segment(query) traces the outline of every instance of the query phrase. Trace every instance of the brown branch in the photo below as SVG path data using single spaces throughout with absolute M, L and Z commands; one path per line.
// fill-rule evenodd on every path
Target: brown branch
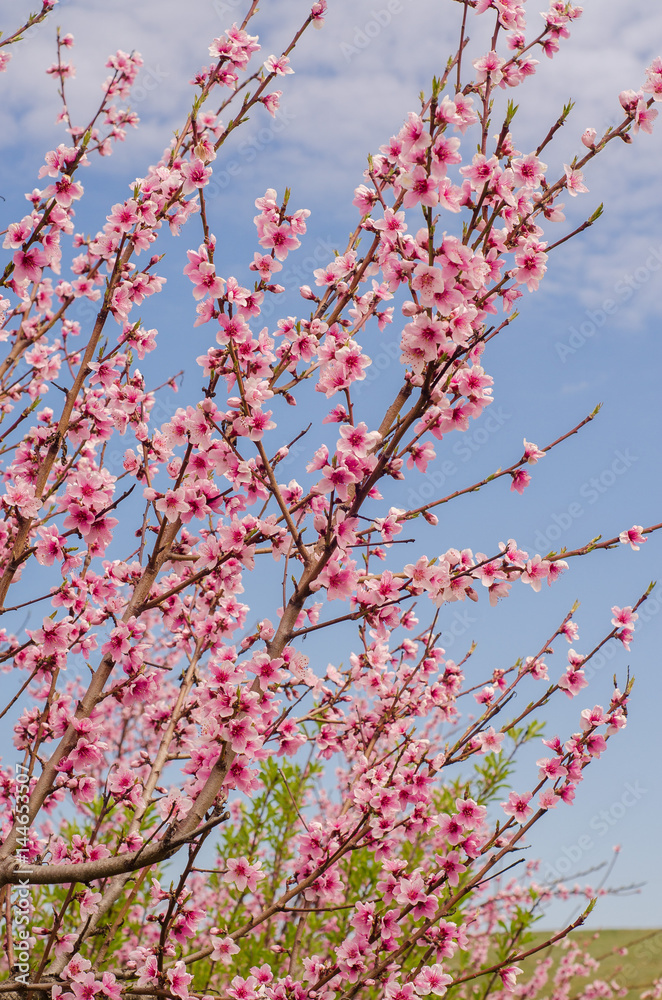
M 0 864 L 0 885 L 25 883 L 26 876 L 30 885 L 54 885 L 79 883 L 86 884 L 112 876 L 133 872 L 167 859 L 172 856 L 183 846 L 227 819 L 226 813 L 210 819 L 201 825 L 177 837 L 168 837 L 169 829 L 162 840 L 132 852 L 128 852 L 101 859 L 73 864 L 47 864 L 27 869 L 22 861 L 16 858 L 11 858 Z

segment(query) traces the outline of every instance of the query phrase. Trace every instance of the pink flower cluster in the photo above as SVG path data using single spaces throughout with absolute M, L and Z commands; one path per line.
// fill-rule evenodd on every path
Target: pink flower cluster
M 631 682 L 613 691 L 609 706 L 580 709 L 578 733 L 547 740 L 529 789 L 505 792 L 510 764 L 502 748 L 534 710 L 584 691 L 590 658 L 570 648 L 552 682 L 553 642 L 579 640 L 572 609 L 542 647 L 510 666 L 451 659 L 443 645 L 449 606 L 467 600 L 496 606 L 518 580 L 537 593 L 593 547 L 640 546 L 657 527 L 638 526 L 572 552 L 534 554 L 496 538 L 488 552 L 433 541 L 433 554 L 400 555 L 421 521 L 436 527 L 440 505 L 506 478 L 512 492 L 523 495 L 538 462 L 579 426 L 544 448 L 526 440 L 514 462 L 452 494 L 411 506 L 402 483 L 435 468 L 449 435 L 467 431 L 495 399 L 484 346 L 511 322 L 517 299 L 538 289 L 555 245 L 546 238 L 547 223 L 563 222 L 561 196 L 585 192 L 584 167 L 614 138 L 651 130 L 662 91 L 662 62 L 654 61 L 641 90 L 619 95 L 625 121 L 602 137 L 586 129 L 583 158 L 574 157 L 554 181 L 540 153 L 516 149 L 510 109 L 494 140 L 488 140 L 492 91 L 516 88 L 535 72 L 537 48 L 552 58 L 581 9 L 555 0 L 530 43 L 521 0 L 477 0 L 464 9 L 494 16 L 492 48 L 470 62 L 459 52 L 431 94 L 371 160 L 353 200 L 360 218 L 346 245 L 299 290 L 307 314 L 266 321 L 285 290 L 288 257 L 302 246 L 310 214 L 269 188 L 257 199 L 251 255 L 223 274 L 210 188 L 218 151 L 254 110 L 275 115 L 282 92 L 267 88 L 292 76 L 291 46 L 250 69 L 259 39 L 246 30 L 257 8 L 210 43 L 211 65 L 196 73 L 193 109 L 162 155 L 85 236 L 73 226 L 84 191 L 77 170 L 108 154 L 138 120 L 127 104 L 143 59 L 120 50 L 108 60 L 100 109 L 84 127 L 74 124 L 64 95 L 73 38 L 58 35 L 58 61 L 47 71 L 59 85 L 67 141 L 47 153 L 27 214 L 7 224 L 0 335 L 9 352 L 0 373 L 3 456 L 0 601 L 8 613 L 48 600 L 51 610 L 1 635 L 0 662 L 22 671 L 12 732 L 30 773 L 24 784 L 33 827 L 23 840 L 9 771 L 0 771 L 0 880 L 15 880 L 16 850 L 46 884 L 70 887 L 36 900 L 41 970 L 53 969 L 52 1000 L 119 1000 L 127 988 L 187 1000 L 205 990 L 237 1000 L 325 1000 L 371 988 L 389 1000 L 415 1000 L 489 974 L 497 995 L 535 995 L 547 982 L 543 964 L 523 988 L 515 943 L 494 963 L 493 935 L 519 921 L 527 887 L 493 875 L 547 810 L 573 801 L 586 769 L 625 724 Z M 144 327 L 138 313 L 167 288 L 157 244 L 195 222 L 202 228 L 181 266 L 192 295 L 190 322 L 202 385 L 177 408 L 162 401 L 178 376 L 151 390 L 152 365 L 137 367 L 157 347 L 157 330 Z M 371 364 L 370 341 L 397 321 L 398 386 L 379 412 L 360 395 Z M 612 608 L 610 638 L 629 648 L 643 597 L 635 605 Z M 334 626 L 357 631 L 350 650 L 304 644 L 307 637 Z M 319 422 L 320 438 L 289 430 L 297 400 Z M 519 690 L 535 692 L 515 723 L 501 714 Z M 36 562 L 31 594 L 8 604 L 9 591 Z M 570 949 L 554 995 L 565 996 L 577 953 Z M 159 867 L 185 846 L 169 889 Z M 541 900 L 570 891 L 537 884 L 533 865 L 527 875 Z M 326 2 L 315 2 L 303 27 L 323 25 Z M 199 853 L 213 830 L 220 846 L 214 859 Z M 186 335 L 176 349 L 189 359 Z

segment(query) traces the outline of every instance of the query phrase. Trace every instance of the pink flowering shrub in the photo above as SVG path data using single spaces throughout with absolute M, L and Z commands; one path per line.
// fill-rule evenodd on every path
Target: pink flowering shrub
M 263 59 L 249 13 L 207 45 L 211 62 L 194 77 L 191 112 L 165 151 L 89 236 L 75 231 L 75 204 L 85 195 L 81 175 L 139 123 L 129 98 L 142 58 L 120 51 L 110 57 L 100 108 L 84 125 L 73 118 L 65 96 L 73 37 L 58 34 L 57 60 L 48 70 L 60 89 L 63 142 L 47 153 L 26 214 L 6 225 L 0 327 L 6 353 L 0 372 L 3 457 L 0 605 L 8 617 L 0 654 L 18 764 L 0 767 L 2 927 L 8 995 L 90 1000 L 134 995 L 279 1000 L 359 996 L 404 1000 L 431 995 L 568 997 L 573 976 L 589 976 L 585 996 L 621 996 L 620 984 L 599 981 L 593 961 L 570 938 L 555 973 L 544 953 L 524 982 L 518 963 L 540 950 L 527 935 L 540 903 L 570 890 L 538 881 L 534 859 L 511 873 L 529 831 L 551 809 L 569 807 L 588 767 L 625 724 L 632 681 L 626 678 L 605 706 L 578 703 L 575 731 L 543 739 L 537 718 L 554 699 L 579 696 L 588 685 L 585 666 L 607 641 L 630 642 L 643 596 L 611 611 L 611 631 L 580 646 L 574 606 L 532 654 L 477 681 L 444 651 L 439 609 L 461 600 L 496 603 L 514 587 L 551 585 L 574 557 L 623 543 L 637 550 L 660 525 L 637 526 L 570 552 L 527 553 L 511 538 L 486 553 L 454 548 L 409 557 L 398 547 L 419 516 L 435 526 L 444 503 L 502 480 L 523 495 L 539 461 L 596 414 L 543 448 L 524 439 L 522 457 L 481 482 L 410 509 L 398 503 L 408 471 L 424 471 L 442 454 L 444 437 L 463 432 L 492 402 L 493 380 L 481 364 L 485 344 L 509 326 L 516 300 L 539 287 L 549 254 L 569 236 L 549 240 L 546 229 L 564 221 L 561 198 L 585 192 L 584 170 L 612 142 L 651 129 L 662 94 L 662 60 L 648 68 L 641 90 L 621 93 L 622 121 L 602 136 L 589 127 L 581 138 L 584 148 L 555 180 L 541 158 L 568 109 L 532 153 L 516 149 L 511 102 L 493 137 L 492 101 L 536 72 L 537 54 L 552 58 L 582 10 L 555 0 L 533 33 L 520 0 L 461 0 L 461 42 L 446 71 L 369 164 L 354 199 L 358 222 L 345 247 L 301 288 L 303 314 L 264 324 L 264 302 L 279 302 L 282 264 L 301 245 L 310 213 L 271 188 L 257 200 L 253 259 L 236 263 L 254 274 L 248 286 L 216 269 L 215 216 L 205 198 L 218 150 L 259 104 L 275 115 L 302 30 L 323 25 L 326 2 L 318 0 L 284 52 Z M 192 287 L 191 324 L 207 347 L 197 359 L 204 383 L 199 397 L 157 421 L 157 397 L 136 364 L 157 349 L 157 330 L 143 327 L 139 307 L 152 295 L 167 294 L 159 250 L 166 232 L 191 234 L 183 270 Z M 364 345 L 367 324 L 395 331 L 402 366 L 399 388 L 378 413 L 357 391 L 371 362 Z M 285 475 L 280 467 L 294 443 L 285 430 L 287 407 L 313 393 L 325 404 L 322 422 L 297 437 L 305 462 Z M 468 14 L 492 19 L 492 49 L 472 57 L 465 45 Z M 524 784 L 509 781 L 519 749 L 534 740 L 541 744 L 535 770 Z M 336 639 L 327 664 L 305 653 L 305 637 L 329 628 Z M 42 11 L 0 45 L 0 68 L 7 69 L 6 46 L 46 16 L 56 0 L 44 0 Z M 242 599 L 262 573 L 265 583 L 251 608 Z M 10 631 L 25 606 L 34 607 L 29 626 Z M 108 462 L 111 445 L 124 454 L 121 471 Z M 18 912 L 11 902 L 25 885 L 31 891 Z M 560 942 L 587 912 L 551 939 Z

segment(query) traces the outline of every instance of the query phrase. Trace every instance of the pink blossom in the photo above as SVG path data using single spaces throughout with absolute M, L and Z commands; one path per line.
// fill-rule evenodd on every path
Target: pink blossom
M 114 974 L 106 971 L 102 975 L 102 984 L 101 993 L 102 993 L 111 1000 L 120 1000 L 121 996 L 121 987 Z
M 464 838 L 465 822 L 461 817 L 453 815 L 441 814 L 438 819 L 438 828 L 440 834 L 450 845 L 455 846 Z
M 217 298 L 222 295 L 225 287 L 225 283 L 223 279 L 216 275 L 215 267 L 212 263 L 201 262 L 194 272 L 190 272 L 189 275 L 195 286 L 193 292 L 194 299 L 200 299 L 207 295 L 213 298 Z
M 638 551 L 640 545 L 646 542 L 647 540 L 643 533 L 643 527 L 640 525 L 634 525 L 631 529 L 621 532 L 619 536 L 619 541 L 623 544 L 630 544 L 633 551 Z
M 533 188 L 538 187 L 548 165 L 538 159 L 536 155 L 532 153 L 526 156 L 513 159 L 511 165 L 518 183 L 527 188 Z
M 41 628 L 28 633 L 34 642 L 40 644 L 43 656 L 49 656 L 57 652 L 65 652 L 68 648 L 71 637 L 71 627 L 68 620 L 55 621 L 50 618 L 44 618 Z
M 516 977 L 523 973 L 521 968 L 514 966 L 506 966 L 498 971 L 503 983 L 504 990 L 508 992 L 513 992 L 516 988 Z
M 3 248 L 9 248 L 16 249 L 22 246 L 23 243 L 27 241 L 33 230 L 34 226 L 34 222 L 31 216 L 26 216 L 19 222 L 13 222 L 8 225 L 3 244 Z
M 78 740 L 76 745 L 69 753 L 68 759 L 75 769 L 86 769 L 100 764 L 103 760 L 103 750 L 107 748 L 107 744 L 102 742 L 92 742 L 83 738 Z
M 264 281 L 269 281 L 272 274 L 282 270 L 283 265 L 269 255 L 262 255 L 255 252 L 253 261 L 249 266 L 251 270 L 256 270 Z
M 96 980 L 93 972 L 86 972 L 71 983 L 70 987 L 72 993 L 77 1000 L 92 1000 L 101 991 L 102 987 L 101 981 Z
M 469 181 L 471 188 L 477 191 L 482 191 L 485 185 L 491 182 L 499 174 L 500 169 L 497 157 L 494 155 L 488 159 L 483 153 L 476 153 L 473 158 L 471 164 L 460 168 L 460 172 Z
M 229 936 L 221 937 L 216 929 L 212 928 L 211 934 L 211 938 L 213 950 L 211 956 L 211 961 L 219 961 L 226 966 L 230 965 L 232 956 L 239 953 L 240 949 Z
M 159 970 L 156 956 L 151 954 L 147 954 L 143 965 L 136 970 L 140 974 L 136 985 L 141 986 L 151 984 L 155 984 L 158 980 Z
M 630 117 L 634 116 L 637 105 L 641 97 L 641 93 L 630 90 L 624 90 L 619 95 L 619 102 L 624 110 Z
M 517 492 L 521 495 L 529 484 L 531 479 L 530 475 L 524 469 L 519 469 L 511 474 L 512 481 L 510 489 Z
M 258 994 L 255 987 L 258 987 L 258 981 L 252 974 L 246 979 L 240 976 L 233 977 L 230 988 L 227 991 L 229 996 L 236 1000 L 257 1000 Z
M 489 76 L 490 80 L 493 85 L 498 85 L 503 78 L 501 69 L 506 61 L 499 57 L 495 51 L 492 51 L 479 59 L 473 60 L 473 65 L 477 72 L 476 79 L 476 83 L 480 84 L 485 82 Z
M 405 512 L 402 508 L 390 507 L 388 514 L 385 518 L 375 518 L 373 522 L 374 526 L 380 533 L 383 541 L 388 544 L 392 541 L 394 537 L 401 533 L 403 529 L 402 519 Z
M 659 113 L 656 108 L 649 108 L 645 100 L 640 99 L 637 104 L 635 111 L 634 121 L 632 129 L 633 134 L 637 134 L 641 130 L 649 134 L 653 133 L 653 124 Z
M 185 1000 L 189 997 L 188 984 L 193 980 L 193 976 L 185 972 L 185 965 L 183 961 L 179 959 L 172 968 L 168 969 L 166 974 L 169 982 L 171 991 L 177 996 Z
M 267 73 L 283 76 L 289 74 L 293 74 L 294 70 L 289 66 L 289 58 L 283 54 L 279 57 L 272 55 L 264 62 L 264 67 Z
M 566 178 L 566 187 L 570 195 L 574 197 L 579 193 L 583 193 L 588 192 L 588 188 L 583 184 L 583 175 L 581 171 L 577 170 L 564 163 L 564 167 Z
M 332 466 L 328 464 L 323 467 L 324 476 L 315 487 L 315 491 L 319 493 L 328 493 L 335 492 L 341 500 L 346 501 L 348 498 L 348 487 L 357 482 L 357 475 L 345 465 L 340 465 Z
M 559 797 L 553 789 L 542 790 L 538 799 L 538 808 L 546 810 L 556 808 L 558 804 Z
M 544 458 L 546 453 L 540 449 L 534 444 L 524 439 L 524 452 L 526 459 L 529 464 L 535 464 L 539 459 Z
M 223 876 L 223 881 L 235 885 L 239 891 L 243 892 L 247 889 L 251 892 L 255 892 L 259 880 L 265 877 L 265 873 L 261 870 L 261 861 L 251 865 L 245 857 L 228 858 L 226 864 L 226 871 Z
M 576 641 L 579 635 L 579 629 L 576 623 L 572 621 L 569 621 L 564 624 L 560 630 L 560 633 L 564 635 L 569 643 Z
M 62 974 L 63 978 L 73 980 L 80 980 L 91 967 L 91 963 L 89 959 L 77 954 L 72 957 L 62 970 Z
M 531 559 L 527 561 L 525 570 L 521 575 L 522 581 L 531 585 L 533 590 L 539 592 L 542 584 L 542 580 L 548 576 L 550 563 L 544 560 L 540 555 L 536 555 Z
M 313 27 L 319 30 L 323 27 L 324 21 L 324 15 L 327 9 L 327 0 L 318 0 L 311 6 L 311 12 Z
M 425 472 L 430 461 L 434 460 L 436 453 L 432 442 L 428 441 L 421 444 L 416 444 L 411 446 L 409 456 L 407 460 L 407 467 L 411 468 L 415 465 L 420 472 Z
M 532 813 L 532 809 L 529 805 L 531 798 L 531 793 L 519 794 L 514 792 L 510 792 L 507 802 L 502 803 L 502 807 L 507 815 L 511 816 L 520 824 L 524 823 Z
M 641 90 L 645 93 L 650 93 L 655 101 L 662 101 L 662 60 L 657 56 L 653 61 L 650 67 L 646 68 L 646 82 Z
M 126 623 L 121 623 L 112 630 L 109 640 L 102 646 L 102 653 L 109 655 L 117 659 L 129 652 L 131 645 L 131 630 Z
M 420 874 L 415 874 L 410 878 L 404 877 L 400 879 L 395 888 L 393 895 L 396 902 L 403 906 L 415 906 L 417 903 L 426 901 L 427 897 L 423 880 Z
M 478 734 L 476 738 L 480 747 L 479 753 L 500 753 L 502 744 L 504 737 L 504 733 L 497 733 L 492 726 L 489 729 Z
M 236 23 L 210 44 L 211 65 L 197 68 L 193 109 L 155 163 L 131 183 L 96 234 L 78 207 L 87 159 L 108 155 L 138 118 L 130 108 L 141 57 L 121 50 L 111 57 L 100 110 L 89 124 L 73 124 L 63 98 L 58 119 L 69 141 L 48 152 L 27 206 L 5 219 L 6 297 L 0 298 L 0 337 L 8 346 L 1 413 L 4 457 L 0 534 L 5 582 L 22 576 L 5 630 L 0 669 L 17 669 L 13 737 L 33 803 L 48 778 L 42 816 L 16 854 L 23 861 L 73 867 L 108 859 L 93 887 L 80 882 L 72 903 L 83 937 L 55 928 L 51 940 L 59 969 L 75 948 L 91 951 L 104 888 L 124 855 L 182 848 L 210 821 L 221 819 L 222 858 L 210 872 L 201 854 L 186 885 L 153 881 L 134 899 L 127 884 L 116 910 L 124 919 L 117 970 L 140 990 L 190 1000 L 196 953 L 212 969 L 208 987 L 231 1000 L 326 1000 L 362 989 L 389 1000 L 445 995 L 456 974 L 490 963 L 490 930 L 511 923 L 524 899 L 518 882 L 492 883 L 490 870 L 543 812 L 572 801 L 588 766 L 626 724 L 629 689 L 612 691 L 608 707 L 583 707 L 577 733 L 548 739 L 532 771 L 536 792 L 504 791 L 505 832 L 466 777 L 478 755 L 499 754 L 510 723 L 497 710 L 524 688 L 515 717 L 529 716 L 527 688 L 544 681 L 540 703 L 575 696 L 587 686 L 591 656 L 574 652 L 555 670 L 556 639 L 578 640 L 572 612 L 510 666 L 497 655 L 476 666 L 461 625 L 471 600 L 496 605 L 520 579 L 538 592 L 568 567 L 562 559 L 520 551 L 515 541 L 480 543 L 485 552 L 450 547 L 462 520 L 428 512 L 458 451 L 443 436 L 469 428 L 493 402 L 492 351 L 505 314 L 546 275 L 551 223 L 564 219 L 560 197 L 585 190 L 578 156 L 558 182 L 547 183 L 547 165 L 489 110 L 495 87 L 516 87 L 538 68 L 527 41 L 553 56 L 581 11 L 562 0 L 552 0 L 541 32 L 527 30 L 524 0 L 471 0 L 485 25 L 472 80 L 447 72 L 448 94 L 427 94 L 373 157 L 353 198 L 358 214 L 350 241 L 337 249 L 320 221 L 299 265 L 283 265 L 304 240 L 310 213 L 270 188 L 255 200 L 253 252 L 232 225 L 235 205 L 224 184 L 237 171 L 220 148 L 247 116 L 276 115 L 291 68 L 288 55 L 271 55 L 248 70 L 259 41 Z M 160 255 L 196 213 L 201 227 L 178 277 L 195 309 L 172 309 L 172 357 L 137 368 L 157 342 L 139 318 L 164 286 Z M 120 1000 L 124 983 L 75 955 L 53 988 L 53 1000 Z M 662 60 L 653 62 L 641 91 L 623 91 L 624 137 L 652 129 L 662 90 Z M 524 438 L 524 455 L 505 471 L 522 494 L 545 451 Z M 613 606 L 609 634 L 628 647 L 638 620 L 632 606 Z M 544 963 L 526 988 L 515 986 L 519 968 L 504 966 L 496 992 L 534 995 L 544 979 Z M 186 402 L 177 408 L 171 397 L 189 349 L 198 357 L 199 377 L 185 382 Z M 475 774 L 491 782 L 510 762 L 488 757 Z M 298 288 L 305 308 L 295 316 L 277 304 Z M 303 24 L 321 26 L 327 2 L 317 0 Z M 636 525 L 618 537 L 636 549 L 647 537 Z M 597 132 L 585 129 L 586 161 L 601 150 Z M 262 600 L 272 584 L 278 594 L 269 611 L 242 603 Z M 323 81 L 319 132 L 326 137 L 327 80 Z M 60 62 L 49 71 L 61 84 L 74 70 Z M 274 962 L 255 956 L 264 930 Z M 470 481 L 450 486 L 451 497 L 474 490 Z M 432 551 L 409 553 L 425 534 Z M 323 174 L 310 179 L 324 202 Z M 476 890 L 465 909 L 452 901 Z M 566 891 L 544 885 L 545 900 Z M 544 402 L 540 372 L 532 390 Z M 0 795 L 13 783 L 0 772 Z
M 558 686 L 564 690 L 568 697 L 574 697 L 584 688 L 589 684 L 585 677 L 584 671 L 570 666 L 565 673 L 561 677 L 558 682 Z
M 477 805 L 474 799 L 456 799 L 455 804 L 457 811 L 457 818 L 462 823 L 465 830 L 474 828 L 481 825 L 485 818 L 487 811 L 486 807 Z
M 74 200 L 79 200 L 83 194 L 83 188 L 81 184 L 73 180 L 69 175 L 66 174 L 58 178 L 55 184 L 48 185 L 43 192 L 44 196 L 50 198 L 52 197 L 58 205 L 64 208 L 70 208 Z
M 206 167 L 203 161 L 195 157 L 182 166 L 182 172 L 184 179 L 182 190 L 183 194 L 187 195 L 191 194 L 204 187 L 208 184 L 212 174 L 211 168 Z
M 368 431 L 367 425 L 362 421 L 355 427 L 350 424 L 343 424 L 340 428 L 340 438 L 337 443 L 336 447 L 339 452 L 357 455 L 363 457 L 382 439 L 377 431 Z
M 99 904 L 102 898 L 101 892 L 92 892 L 89 888 L 85 892 L 83 897 L 80 901 L 80 911 L 83 918 L 90 916 L 97 912 Z
M 515 262 L 518 266 L 513 275 L 518 284 L 525 284 L 529 291 L 536 291 L 546 270 L 547 254 L 543 251 L 542 246 L 535 241 L 529 241 L 515 255 Z
M 590 733 L 585 740 L 585 746 L 588 753 L 594 757 L 600 757 L 606 748 L 606 740 L 601 734 L 595 733 Z
M 439 865 L 441 870 L 445 873 L 448 884 L 452 886 L 458 886 L 460 875 L 467 871 L 467 866 L 459 862 L 458 858 L 456 853 L 452 852 L 447 854 L 435 854 L 434 856 L 436 861 Z
M 44 253 L 38 246 L 33 244 L 28 250 L 19 249 L 13 256 L 13 262 L 14 266 L 13 275 L 15 280 L 20 283 L 27 282 L 38 282 L 42 274 L 42 269 L 47 263 L 47 259 Z
M 637 613 L 634 613 L 631 606 L 622 608 L 615 606 L 611 608 L 612 614 L 611 622 L 615 627 L 634 628 L 634 623 L 639 617 Z
M 280 261 L 286 258 L 290 250 L 296 249 L 300 246 L 300 242 L 294 234 L 290 225 L 286 223 L 279 224 L 275 222 L 268 221 L 264 225 L 262 234 L 259 240 L 261 246 L 267 248 L 273 248 L 276 258 Z
M 424 966 L 414 980 L 414 986 L 417 994 L 421 996 L 426 996 L 432 993 L 438 996 L 442 996 L 447 992 L 447 987 L 452 981 L 452 976 L 444 972 L 442 964 L 437 964 L 430 966 Z
M 490 704 L 494 697 L 495 693 L 495 688 L 491 685 L 486 685 L 474 694 L 474 698 L 478 704 Z
M 342 566 L 335 560 L 331 560 L 323 569 L 312 586 L 315 591 L 321 586 L 325 586 L 327 590 L 327 596 L 329 600 L 339 599 L 346 600 L 351 597 L 358 578 L 354 568 L 356 564 L 351 559 L 346 565 Z
M 63 556 L 63 550 L 62 546 L 65 541 L 64 537 L 60 535 L 57 526 L 44 526 L 38 529 L 38 540 L 36 546 L 35 555 L 38 562 L 43 565 L 51 566 L 56 559 L 59 561 Z
M 189 504 L 185 498 L 185 489 L 181 488 L 175 490 L 171 489 L 166 492 L 164 496 L 156 500 L 155 505 L 156 509 L 164 513 L 168 521 L 172 522 L 176 521 L 181 514 L 189 510 Z
M 136 783 L 136 775 L 133 770 L 125 766 L 120 765 L 113 771 L 108 780 L 108 787 L 109 791 L 118 796 L 122 796 L 133 789 Z
M 543 758 L 535 762 L 539 769 L 539 777 L 542 778 L 546 777 L 555 781 L 558 777 L 567 775 L 567 768 L 562 765 L 559 758 Z
M 127 234 L 136 226 L 139 221 L 138 207 L 135 199 L 130 199 L 122 204 L 117 204 L 113 206 L 110 214 L 106 217 L 112 228 L 119 232 Z
M 275 117 L 276 113 L 280 106 L 280 99 L 282 96 L 282 91 L 275 90 L 265 95 L 260 99 L 262 103 L 272 117 Z
M 176 820 L 184 818 L 190 810 L 193 804 L 189 796 L 185 795 L 179 789 L 173 789 L 165 796 L 158 800 L 157 807 L 159 813 L 163 819 L 174 819 Z
M 42 505 L 41 499 L 36 496 L 34 485 L 21 478 L 17 478 L 16 483 L 7 483 L 5 492 L 1 498 L 7 507 L 11 507 L 15 506 L 19 512 L 23 517 L 30 518 L 37 516 Z

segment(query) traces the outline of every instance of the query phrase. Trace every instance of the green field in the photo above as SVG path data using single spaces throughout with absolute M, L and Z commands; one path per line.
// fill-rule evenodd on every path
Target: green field
M 640 992 L 651 984 L 653 980 L 662 977 L 662 930 L 625 930 L 577 931 L 569 936 L 579 943 L 596 959 L 600 959 L 600 970 L 590 978 L 577 978 L 571 985 L 570 1000 L 579 995 L 592 978 L 599 978 L 609 982 L 615 979 L 619 986 L 628 988 L 627 1000 L 636 1000 Z M 525 975 L 529 976 L 536 961 L 549 953 L 543 951 L 520 963 Z M 534 940 L 527 948 L 534 947 L 552 934 L 539 932 L 534 935 Z M 551 948 L 551 953 L 555 957 L 554 968 L 563 952 L 558 945 Z M 626 949 L 626 954 L 615 954 L 616 949 Z

